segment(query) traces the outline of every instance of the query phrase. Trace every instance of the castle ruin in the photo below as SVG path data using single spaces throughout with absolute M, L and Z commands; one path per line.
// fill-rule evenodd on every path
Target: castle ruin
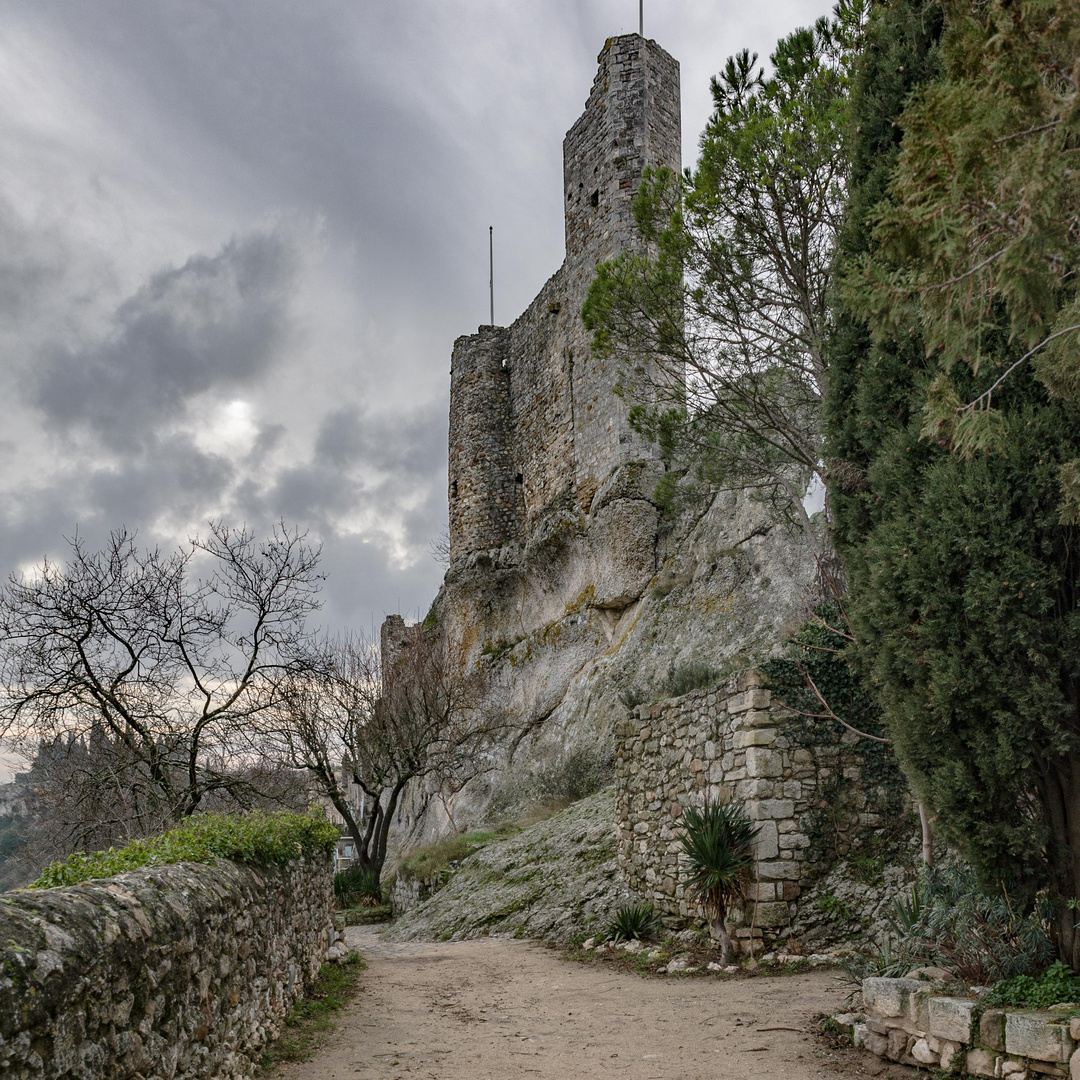
M 540 517 L 554 506 L 573 504 L 588 514 L 600 485 L 621 465 L 655 459 L 656 450 L 629 427 L 627 406 L 613 393 L 618 375 L 613 361 L 594 358 L 580 313 L 598 263 L 639 247 L 631 206 L 646 166 L 680 169 L 681 151 L 679 68 L 677 62 L 653 41 L 631 34 L 608 39 L 598 58 L 599 68 L 584 112 L 566 135 L 563 146 L 566 259 L 526 310 L 510 327 L 485 326 L 455 342 L 452 357 L 449 441 L 449 531 L 451 564 L 458 565 L 477 553 L 531 540 Z

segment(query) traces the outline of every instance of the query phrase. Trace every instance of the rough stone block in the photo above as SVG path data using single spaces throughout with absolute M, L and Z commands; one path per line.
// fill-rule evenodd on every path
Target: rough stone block
M 749 778 L 768 778 L 781 776 L 783 771 L 782 756 L 778 751 L 760 746 L 751 746 L 746 751 L 746 773 Z
M 1070 1034 L 1074 1041 L 1075 1042 L 1080 1042 L 1080 1017 L 1072 1017 L 1069 1022 Z
M 897 978 L 872 977 L 863 980 L 862 987 L 863 1002 L 867 1012 L 880 1017 L 900 1017 L 904 1015 L 909 996 L 920 989 L 921 984 L 918 980 Z
M 788 904 L 782 902 L 758 903 L 756 918 L 756 924 L 766 929 L 779 927 L 787 925 L 790 920 L 790 910 Z
M 979 1042 L 984 1046 L 999 1052 L 1005 1052 L 1005 1011 L 1001 1009 L 989 1009 L 980 1017 L 979 1034 Z
M 930 1065 L 938 1065 L 940 1061 L 940 1054 L 935 1052 L 930 1046 L 927 1040 L 921 1038 L 915 1040 L 910 1049 L 910 1054 L 915 1060 L 921 1064 Z
M 957 1073 L 961 1070 L 963 1063 L 962 1052 L 964 1048 L 961 1043 L 947 1040 L 940 1043 L 939 1050 L 939 1065 L 942 1070 L 952 1073 Z
M 886 1057 L 888 1049 L 888 1040 L 886 1036 L 879 1034 L 867 1032 L 863 1044 L 864 1048 L 879 1057 Z
M 741 725 L 744 729 L 762 727 L 774 727 L 776 722 L 770 710 L 766 709 L 756 709 L 742 714 L 740 721 Z
M 1051 1063 L 1065 1063 L 1069 1061 L 1075 1047 L 1069 1031 L 1069 1022 L 1058 1013 L 1041 1011 L 1025 1012 L 1008 1011 L 1005 1017 L 1005 1043 L 1007 1053 Z
M 768 709 L 771 703 L 771 694 L 769 690 L 763 689 L 751 689 L 742 693 L 736 694 L 729 698 L 727 706 L 729 713 L 734 714 L 742 713 L 751 710 Z
M 744 802 L 754 801 L 772 798 L 776 787 L 776 782 L 770 779 L 741 780 L 736 786 L 736 796 Z
M 907 1055 L 909 1042 L 911 1038 L 908 1033 L 901 1028 L 893 1028 L 889 1033 L 886 1054 L 890 1060 L 899 1062 Z
M 971 1024 L 975 1003 L 972 999 L 934 996 L 927 999 L 927 1022 L 929 1032 L 939 1038 L 957 1042 L 971 1042 Z
M 779 838 L 775 821 L 768 820 L 760 822 L 760 829 L 754 844 L 755 857 L 759 860 L 767 860 L 776 858 L 779 851 Z
M 1070 1059 L 1069 1070 L 1070 1080 L 1080 1080 L 1080 1050 L 1076 1050 Z
M 905 1017 L 914 1028 L 921 1031 L 930 1031 L 928 1011 L 928 1003 L 934 992 L 921 983 L 921 988 L 909 996 L 905 1010 Z
M 738 749 L 744 749 L 749 747 L 772 746 L 776 737 L 776 728 L 761 728 L 745 729 L 736 733 L 734 737 L 734 746 Z
M 970 1075 L 989 1077 L 997 1076 L 998 1063 L 999 1059 L 991 1052 L 981 1049 L 973 1049 L 967 1052 L 965 1062 L 966 1070 Z
M 747 816 L 756 821 L 771 819 L 776 820 L 788 818 L 794 816 L 794 800 L 761 799 L 747 804 L 746 808 Z

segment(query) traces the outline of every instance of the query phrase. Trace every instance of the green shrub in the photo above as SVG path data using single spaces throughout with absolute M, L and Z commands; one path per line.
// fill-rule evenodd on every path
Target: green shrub
M 41 889 L 72 885 L 94 878 L 103 878 L 138 868 L 186 861 L 209 863 L 221 858 L 259 865 L 283 864 L 302 855 L 329 854 L 337 842 L 338 830 L 328 822 L 322 813 L 269 813 L 256 811 L 242 815 L 208 814 L 200 815 L 159 836 L 133 840 L 123 847 L 95 853 L 76 853 L 47 867 L 29 887 Z
M 895 899 L 887 922 L 889 933 L 887 940 L 866 951 L 849 970 L 854 975 L 900 975 L 914 967 L 930 963 L 951 970 L 966 984 L 987 986 L 1022 977 L 1030 977 L 1046 968 L 1055 953 L 1049 931 L 1053 918 L 1053 909 L 1042 901 L 1027 912 L 1018 909 L 1004 893 L 982 891 L 975 870 L 965 865 L 925 871 L 921 880 L 908 897 Z
M 373 907 L 383 903 L 383 893 L 378 872 L 371 868 L 363 868 L 359 866 L 352 866 L 334 875 L 334 892 L 339 908 L 347 908 L 356 906 Z
M 495 820 L 511 818 L 527 808 L 542 807 L 559 809 L 599 791 L 614 781 L 614 753 L 610 743 L 577 745 L 532 772 L 509 771 L 500 786 L 493 792 L 488 813 Z
M 722 674 L 719 670 L 704 662 L 691 662 L 678 667 L 670 666 L 664 689 L 668 697 L 680 697 L 696 689 L 705 689 L 716 685 L 722 679 Z
M 999 981 L 979 999 L 985 1006 L 1043 1009 L 1062 1003 L 1080 1003 L 1080 978 L 1060 961 L 1056 961 L 1038 976 L 1020 975 Z
M 458 863 L 488 843 L 507 835 L 505 831 L 495 832 L 473 831 L 422 847 L 412 852 L 398 865 L 397 875 L 409 878 L 427 880 L 451 867 L 451 863 Z
M 630 940 L 639 940 L 650 936 L 655 933 L 660 924 L 659 917 L 651 903 L 638 903 L 621 907 L 607 927 L 607 937 L 613 941 Z

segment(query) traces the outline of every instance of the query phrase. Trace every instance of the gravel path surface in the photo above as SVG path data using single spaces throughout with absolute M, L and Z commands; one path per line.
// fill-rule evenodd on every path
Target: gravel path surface
M 834 974 L 819 972 L 787 977 L 721 980 L 714 978 L 645 978 L 604 965 L 565 961 L 558 951 L 533 943 L 503 938 L 437 943 L 381 941 L 377 928 L 352 927 L 348 930 L 350 944 L 362 951 L 368 963 L 359 997 L 342 1018 L 338 1029 L 311 1062 L 280 1067 L 276 1075 L 287 1080 L 535 1080 L 574 1080 L 585 1077 L 620 1077 L 629 1080 L 820 1080 L 824 1077 L 910 1076 L 909 1069 L 885 1068 L 859 1051 L 835 1052 L 822 1047 L 810 1033 L 814 1014 L 839 1010 L 847 993 Z

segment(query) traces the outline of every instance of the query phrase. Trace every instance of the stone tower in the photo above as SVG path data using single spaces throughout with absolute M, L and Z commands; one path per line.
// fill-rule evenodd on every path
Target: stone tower
M 629 428 L 627 405 L 613 393 L 619 375 L 615 363 L 594 359 L 580 313 L 598 263 L 638 246 L 631 205 L 646 166 L 665 166 L 679 172 L 681 159 L 679 68 L 677 62 L 655 43 L 634 34 L 608 39 L 598 58 L 599 67 L 585 110 L 563 140 L 566 260 L 527 309 L 509 328 L 481 327 L 477 334 L 459 338 L 454 347 L 451 380 L 449 470 L 451 565 L 476 553 L 529 539 L 539 518 L 552 507 L 573 502 L 587 514 L 598 488 L 618 466 L 651 458 L 656 452 Z

